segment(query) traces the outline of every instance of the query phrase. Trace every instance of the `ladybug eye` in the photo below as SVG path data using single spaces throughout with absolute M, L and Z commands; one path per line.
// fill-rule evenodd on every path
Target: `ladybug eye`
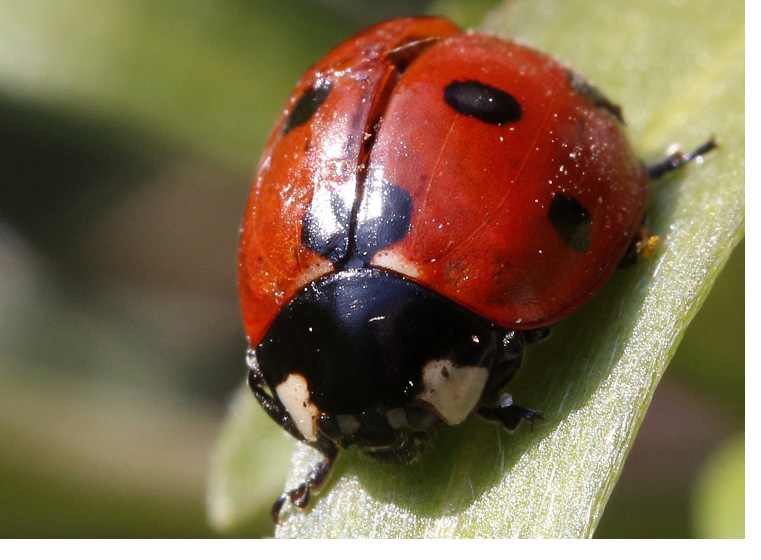
M 314 114 L 328 97 L 331 89 L 331 83 L 327 81 L 320 81 L 315 84 L 300 97 L 287 117 L 282 130 L 281 135 L 285 135 L 291 130 L 309 121 Z
M 520 120 L 522 113 L 521 105 L 510 93 L 474 80 L 470 80 L 465 82 L 453 81 L 444 89 L 444 98 L 446 103 L 456 111 L 461 114 L 474 117 L 489 124 L 503 124 Z
M 590 215 L 588 210 L 576 199 L 557 192 L 554 197 L 549 209 L 548 217 L 555 229 L 561 236 L 567 245 L 577 252 L 585 252 L 588 248 L 590 240 Z

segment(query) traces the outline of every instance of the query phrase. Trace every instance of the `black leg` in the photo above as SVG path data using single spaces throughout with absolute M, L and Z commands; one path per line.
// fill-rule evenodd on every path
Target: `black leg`
M 522 421 L 527 421 L 533 427 L 536 420 L 542 420 L 543 418 L 538 412 L 513 404 L 511 395 L 503 394 L 498 404 L 493 406 L 483 406 L 478 409 L 477 413 L 485 419 L 501 423 L 508 431 L 512 431 L 516 430 Z
M 420 457 L 428 445 L 428 437 L 426 432 L 414 432 L 403 434 L 391 447 L 364 449 L 363 453 L 367 456 L 381 463 L 402 465 L 412 463 Z
M 657 179 L 668 173 L 676 170 L 680 168 L 690 161 L 711 151 L 718 146 L 713 138 L 712 138 L 691 152 L 686 154 L 681 152 L 677 152 L 648 167 L 648 173 L 652 179 Z
M 548 327 L 540 327 L 542 328 L 531 329 L 533 330 L 522 331 L 523 336 L 526 344 L 530 344 L 529 345 L 544 341 L 550 336 L 551 332 Z
M 647 167 L 650 178 L 654 180 L 679 169 L 689 162 L 719 147 L 713 137 L 687 154 L 678 151 Z M 640 257 L 649 258 L 657 246 L 660 236 L 650 234 L 644 227 L 644 217 L 643 223 L 618 265 L 619 268 L 628 268 L 634 265 Z
M 522 363 L 524 348 L 526 344 L 526 336 L 532 337 L 533 333 L 540 333 L 544 329 L 537 329 L 530 331 L 521 331 L 507 330 L 503 333 L 497 361 L 492 368 L 486 386 L 483 391 L 482 402 L 495 402 L 499 397 L 499 392 L 514 376 Z
M 267 384 L 259 367 L 254 354 L 250 352 L 247 358 L 249 369 L 248 383 L 255 397 L 267 414 L 293 437 L 315 448 L 322 453 L 323 458 L 309 473 L 304 483 L 293 489 L 282 494 L 271 507 L 271 514 L 273 519 L 277 524 L 280 510 L 287 499 L 296 506 L 303 509 L 308 505 L 311 495 L 317 493 L 323 486 L 329 477 L 338 451 L 337 445 L 328 437 L 319 433 L 316 441 L 308 441 L 296 427 L 287 411 L 280 401 L 272 397 L 267 390 Z
M 297 507 L 301 509 L 306 508 L 309 503 L 312 494 L 316 494 L 324 485 L 327 481 L 331 473 L 338 452 L 338 448 L 334 442 L 326 437 L 320 434 L 314 445 L 323 455 L 323 459 L 309 472 L 305 481 L 294 489 L 283 493 L 275 502 L 271 509 L 271 515 L 274 522 L 278 524 L 280 512 L 284 503 L 288 500 Z

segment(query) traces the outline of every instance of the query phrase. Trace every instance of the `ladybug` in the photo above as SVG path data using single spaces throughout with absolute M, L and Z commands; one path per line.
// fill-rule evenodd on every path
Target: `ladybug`
M 519 369 L 525 347 L 546 338 L 549 326 L 584 305 L 619 265 L 651 250 L 657 238 L 641 230 L 652 179 L 714 148 L 712 140 L 688 155 L 676 154 L 649 168 L 634 154 L 624 134 L 622 111 L 579 75 L 543 53 L 509 40 L 463 31 L 445 18 L 401 18 L 376 25 L 337 47 L 305 73 L 277 121 L 259 163 L 243 219 L 238 265 L 241 308 L 249 346 L 247 357 L 250 388 L 266 412 L 291 435 L 319 450 L 323 457 L 300 486 L 281 495 L 271 510 L 275 522 L 286 500 L 303 509 L 328 478 L 339 449 L 354 445 L 373 459 L 405 464 L 419 457 L 438 427 L 460 424 L 475 414 L 513 430 L 540 417 L 536 412 L 518 405 L 502 389 Z

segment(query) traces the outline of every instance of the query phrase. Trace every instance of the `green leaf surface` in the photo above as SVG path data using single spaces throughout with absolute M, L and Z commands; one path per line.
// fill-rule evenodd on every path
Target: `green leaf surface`
M 512 435 L 477 419 L 438 433 L 433 446 L 418 463 L 404 467 L 378 465 L 351 449 L 340 454 L 332 481 L 306 513 L 287 507 L 275 534 L 281 537 L 586 537 L 592 536 L 659 380 L 686 329 L 731 252 L 744 235 L 744 61 L 743 2 L 725 1 L 720 11 L 708 0 L 686 2 L 655 0 L 593 2 L 577 0 L 509 1 L 487 18 L 485 30 L 522 41 L 554 54 L 581 72 L 624 109 L 632 142 L 644 159 L 657 160 L 674 141 L 690 149 L 714 135 L 721 149 L 656 184 L 648 212 L 649 228 L 662 237 L 655 256 L 628 270 L 618 271 L 587 307 L 556 326 L 551 340 L 529 350 L 522 371 L 508 389 L 519 403 L 542 411 L 546 421 Z M 227 482 L 211 486 L 210 505 L 247 500 L 257 476 L 241 476 L 240 462 L 248 461 L 258 443 L 246 436 L 242 420 L 255 414 L 253 398 L 236 406 L 221 439 L 214 476 Z M 286 487 L 295 487 L 319 457 L 310 447 L 297 445 Z M 242 524 L 252 508 L 232 507 Z
M 268 511 L 273 501 L 282 491 L 282 478 L 293 448 L 293 440 L 265 415 L 254 399 L 248 387 L 243 387 L 234 397 L 229 410 L 229 418 L 222 430 L 212 461 L 208 487 L 207 507 L 210 524 L 218 530 L 228 532 L 250 531 L 257 527 L 257 534 L 272 533 L 272 523 Z

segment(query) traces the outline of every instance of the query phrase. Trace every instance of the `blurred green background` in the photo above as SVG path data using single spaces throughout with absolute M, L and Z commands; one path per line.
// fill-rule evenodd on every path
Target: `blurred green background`
M 238 225 L 258 154 L 278 111 L 305 68 L 340 41 L 369 24 L 395 16 L 427 12 L 446 13 L 465 26 L 477 26 L 497 1 L 241 0 L 60 0 L 0 0 L 0 427 L 0 537 L 200 537 L 217 535 L 206 522 L 205 487 L 211 453 L 231 395 L 244 379 L 244 338 L 238 311 L 235 280 Z M 600 537 L 666 537 L 743 536 L 744 452 L 744 245 L 734 253 L 664 376 L 596 535 Z M 281 452 L 266 479 L 261 511 L 239 534 L 265 536 L 273 533 L 266 511 L 285 479 L 291 442 L 262 414 L 258 418 Z

